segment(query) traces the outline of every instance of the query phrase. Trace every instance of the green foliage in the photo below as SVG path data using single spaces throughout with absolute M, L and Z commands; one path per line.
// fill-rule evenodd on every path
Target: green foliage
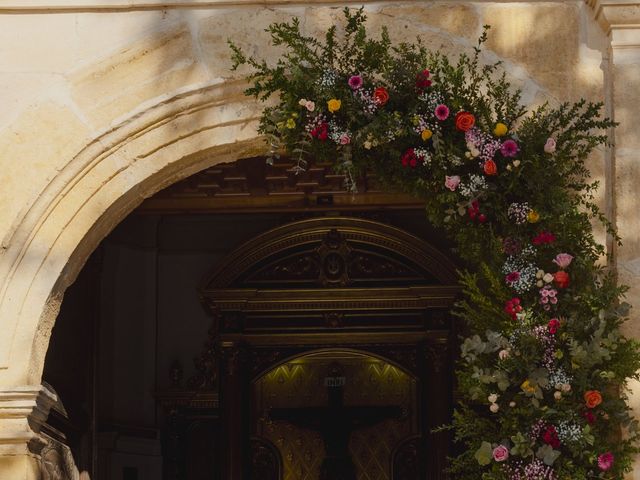
M 264 101 L 275 95 L 277 104 L 264 110 L 259 128 L 269 142 L 270 157 L 286 151 L 303 170 L 310 158 L 332 161 L 354 189 L 358 170 L 372 169 L 389 189 L 405 191 L 424 199 L 429 220 L 449 235 L 469 270 L 459 272 L 463 295 L 453 311 L 466 325 L 456 374 L 460 401 L 452 420 L 455 442 L 465 448 L 451 463 L 451 477 L 458 479 L 504 480 L 521 477 L 524 468 L 539 468 L 560 480 L 591 478 L 621 479 L 638 451 L 638 422 L 631 417 L 625 394 L 626 381 L 638 377 L 640 350 L 638 342 L 624 338 L 618 329 L 628 316 L 628 306 L 620 301 L 626 289 L 616 284 L 613 274 L 598 266 L 606 250 L 595 241 L 591 224 L 600 222 L 618 242 L 615 231 L 594 202 L 597 186 L 584 163 L 595 148 L 608 145 L 608 133 L 615 123 L 601 117 L 602 104 L 582 101 L 553 108 L 546 104 L 529 113 L 521 103 L 520 91 L 511 87 L 500 65 L 482 62 L 487 26 L 472 53 L 452 60 L 439 51 L 431 51 L 421 42 L 393 44 L 383 27 L 378 38 L 368 36 L 364 11 L 344 9 L 344 25 L 330 28 L 322 40 L 302 35 L 299 20 L 271 25 L 267 30 L 273 44 L 285 47 L 285 53 L 273 64 L 247 56 L 231 43 L 234 68 L 244 64 L 253 68 L 246 93 Z M 613 454 L 613 465 L 603 471 L 597 460 L 607 452 Z M 510 450 L 509 459 L 494 460 L 493 450 L 501 445 Z M 436 113 L 437 106 L 446 106 L 450 114 Z M 461 122 L 473 118 L 473 126 Z M 599 396 L 602 402 L 587 403 Z

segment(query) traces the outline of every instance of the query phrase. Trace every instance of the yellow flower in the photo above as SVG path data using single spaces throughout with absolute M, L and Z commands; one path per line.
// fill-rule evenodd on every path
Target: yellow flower
M 495 127 L 493 132 L 495 136 L 500 137 L 504 136 L 508 132 L 508 128 L 505 124 L 501 123 L 497 123 Z
M 294 129 L 296 125 L 295 121 L 293 118 L 289 118 L 286 123 L 286 127 L 289 129 Z
M 524 392 L 528 394 L 532 394 L 536 392 L 536 387 L 531 383 L 529 379 L 527 379 L 521 384 L 521 388 Z
M 429 140 L 432 136 L 432 131 L 428 129 L 426 129 L 421 132 L 421 137 L 423 141 L 425 141 Z
M 529 223 L 536 223 L 540 220 L 540 216 L 539 213 L 532 209 L 533 210 L 530 210 L 527 216 L 527 219 Z
M 330 99 L 327 103 L 329 112 L 333 113 L 337 111 L 341 108 L 341 101 L 337 99 L 333 98 L 335 99 Z

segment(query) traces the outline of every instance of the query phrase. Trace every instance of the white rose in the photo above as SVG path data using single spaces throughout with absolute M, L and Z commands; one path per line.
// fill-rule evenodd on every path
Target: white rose
M 557 145 L 556 140 L 552 138 L 548 138 L 544 146 L 544 152 L 550 154 L 554 153 L 556 151 L 556 147 Z
M 498 394 L 493 393 L 488 396 L 488 401 L 491 403 L 496 403 L 496 402 L 498 398 Z
M 499 409 L 499 405 L 496 403 L 492 403 L 489 408 L 492 413 L 497 413 Z

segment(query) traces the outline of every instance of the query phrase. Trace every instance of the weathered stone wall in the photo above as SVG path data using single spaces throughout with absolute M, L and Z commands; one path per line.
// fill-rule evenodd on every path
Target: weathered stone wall
M 268 1 L 181 0 L 159 4 L 152 0 L 5 0 L 0 5 L 0 247 L 0 470 L 2 478 L 34 479 L 33 456 L 26 447 L 26 439 L 38 436 L 25 420 L 36 412 L 37 394 L 48 339 L 66 286 L 72 281 L 95 245 L 142 200 L 166 185 L 217 162 L 228 161 L 260 152 L 263 147 L 255 132 L 259 106 L 242 95 L 242 72 L 229 72 L 228 37 L 252 52 L 276 58 L 279 52 L 266 46 L 265 25 L 297 15 L 308 33 L 324 32 L 340 15 L 340 5 Z M 640 223 L 635 192 L 640 170 L 634 163 L 640 143 L 634 120 L 640 109 L 640 4 L 629 2 L 590 5 L 577 1 L 492 3 L 482 2 L 365 2 L 372 29 L 386 24 L 394 40 L 411 40 L 419 34 L 429 46 L 454 54 L 471 49 L 485 24 L 491 24 L 486 61 L 502 60 L 513 82 L 523 89 L 525 102 L 532 104 L 587 98 L 606 101 L 609 114 L 619 121 L 615 150 L 598 152 L 591 161 L 593 176 L 602 181 L 599 200 L 625 237 L 625 246 L 615 251 L 620 278 L 633 286 L 628 299 L 640 306 Z M 12 390 L 29 387 L 21 410 L 11 409 L 8 399 Z M 640 413 L 640 395 L 634 398 Z

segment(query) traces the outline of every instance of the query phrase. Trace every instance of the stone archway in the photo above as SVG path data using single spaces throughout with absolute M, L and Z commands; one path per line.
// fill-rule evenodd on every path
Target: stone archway
M 255 133 L 256 106 L 243 96 L 243 82 L 229 82 L 191 91 L 154 106 L 94 140 L 73 157 L 44 190 L 13 234 L 7 250 L 0 260 L 0 278 L 4 278 L 0 293 L 0 329 L 5 333 L 0 338 L 0 469 L 7 478 L 39 478 L 36 455 L 43 443 L 39 436 L 40 428 L 57 397 L 39 384 L 50 335 L 66 288 L 71 284 L 89 256 L 101 240 L 144 199 L 164 187 L 209 166 L 259 154 L 264 148 L 262 140 Z

